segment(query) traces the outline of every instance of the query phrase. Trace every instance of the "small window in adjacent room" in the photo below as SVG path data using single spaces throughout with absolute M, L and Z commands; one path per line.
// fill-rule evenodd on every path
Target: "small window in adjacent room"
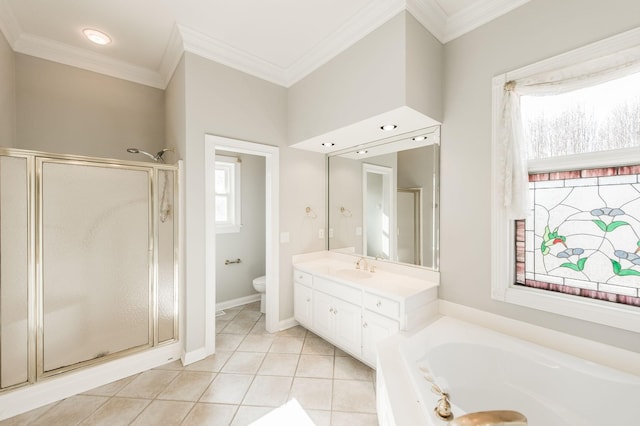
M 216 156 L 215 167 L 215 220 L 217 233 L 226 233 L 239 232 L 241 225 L 241 182 L 240 175 L 241 164 L 238 158 L 223 156 Z
M 640 48 L 637 44 L 638 29 L 626 34 L 541 62 L 494 79 L 493 179 L 494 191 L 492 225 L 494 256 L 492 267 L 492 297 L 499 300 L 634 331 L 640 331 L 640 178 Z

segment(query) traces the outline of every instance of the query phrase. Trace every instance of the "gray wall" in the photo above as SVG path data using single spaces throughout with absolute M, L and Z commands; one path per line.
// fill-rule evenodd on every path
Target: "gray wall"
M 442 128 L 441 189 L 441 285 L 439 294 L 442 299 L 568 333 L 640 352 L 640 341 L 637 334 L 491 300 L 490 275 L 491 251 L 487 249 L 491 236 L 490 200 L 491 168 L 491 81 L 494 76 L 541 60 L 636 27 L 640 25 L 640 3 L 635 0 L 612 0 L 605 2 L 598 0 L 535 0 L 445 45 L 445 62 L 444 123 Z
M 185 141 L 183 157 L 185 161 L 185 197 L 184 234 L 186 258 L 184 275 L 188 286 L 184 295 L 186 319 L 185 348 L 187 352 L 203 348 L 205 343 L 204 325 L 205 321 L 205 265 L 208 260 L 205 256 L 204 177 L 204 143 L 205 133 L 280 147 L 280 230 L 290 232 L 290 243 L 280 245 L 280 319 L 287 319 L 293 316 L 293 295 L 291 258 L 292 254 L 324 249 L 324 241 L 317 238 L 317 227 L 323 227 L 325 222 L 323 210 L 325 194 L 324 173 L 324 155 L 286 148 L 287 92 L 284 88 L 190 53 L 185 53 L 184 60 L 185 107 Z M 317 223 L 306 223 L 304 209 L 308 204 L 318 213 Z M 180 114 L 180 107 L 168 107 L 168 111 Z M 179 117 L 166 117 L 170 122 L 179 122 Z M 179 86 L 181 82 L 171 82 L 172 87 Z
M 444 82 L 443 67 L 444 49 L 442 44 L 410 14 L 406 12 L 406 52 L 405 87 L 406 105 L 440 122 L 443 120 L 443 86 Z
M 266 230 L 265 213 L 265 158 L 255 155 L 216 152 L 216 154 L 238 157 L 241 161 L 241 225 L 240 232 L 217 234 L 216 239 L 216 304 L 256 294 L 252 284 L 253 279 L 265 274 L 265 234 Z M 241 263 L 225 265 L 225 260 L 232 260 L 241 258 Z
M 14 147 L 16 139 L 16 94 L 15 71 L 15 56 L 10 46 L 1 31 L 0 33 L 0 146 L 5 147 Z
M 17 148 L 59 153 L 145 161 L 145 156 L 125 153 L 127 147 L 137 147 L 149 152 L 156 152 L 164 146 L 164 91 L 119 79 L 21 54 L 16 54 L 17 106 Z

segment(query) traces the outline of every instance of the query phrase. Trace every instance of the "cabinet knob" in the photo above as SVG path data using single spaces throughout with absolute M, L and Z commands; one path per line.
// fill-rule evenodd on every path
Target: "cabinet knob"
M 382 304 L 381 300 L 380 302 L 379 300 L 376 305 L 379 309 L 380 308 Z
M 338 314 L 338 310 L 334 308 L 333 313 L 335 314 L 333 315 Z
M 334 313 L 334 309 L 331 307 L 330 306 L 329 311 L 330 313 Z
M 307 297 L 306 302 L 310 302 L 310 298 L 308 298 Z
M 365 321 L 363 324 L 363 328 L 367 328 L 368 326 L 368 325 Z

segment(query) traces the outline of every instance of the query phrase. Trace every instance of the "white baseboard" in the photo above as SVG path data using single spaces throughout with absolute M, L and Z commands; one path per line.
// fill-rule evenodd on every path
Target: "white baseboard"
M 439 304 L 439 314 L 456 318 L 518 338 L 599 364 L 640 376 L 640 353 L 634 352 L 617 347 L 583 338 L 491 313 L 440 299 Z
M 169 345 L 131 355 L 99 365 L 83 368 L 75 371 L 62 374 L 31 385 L 27 385 L 4 393 L 0 395 L 0 420 L 6 419 L 94 388 L 162 365 L 180 358 L 181 344 L 177 342 Z
M 218 311 L 235 307 L 258 301 L 260 301 L 261 297 L 260 293 L 256 293 L 251 295 L 239 298 L 233 299 L 228 301 L 217 303 L 215 308 L 217 313 Z
M 295 317 L 290 317 L 290 318 L 283 320 L 279 322 L 279 329 L 280 331 L 297 326 L 299 323 L 293 318 Z
M 206 348 L 202 347 L 193 351 L 185 352 L 183 350 L 181 357 L 181 361 L 184 366 L 188 365 L 201 360 L 207 357 L 208 355 Z

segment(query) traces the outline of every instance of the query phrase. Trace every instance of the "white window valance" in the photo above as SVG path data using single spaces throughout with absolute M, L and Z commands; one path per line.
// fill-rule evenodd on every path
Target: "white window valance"
M 505 74 L 504 91 L 500 107 L 501 112 L 499 137 L 503 163 L 503 190 L 504 206 L 510 219 L 524 219 L 530 210 L 528 190 L 527 150 L 522 123 L 520 104 L 520 97 L 528 95 L 539 96 L 556 95 L 600 84 L 632 74 L 640 72 L 640 40 L 635 40 L 635 45 L 613 53 L 602 54 L 567 65 L 540 72 L 525 73 L 520 69 L 513 78 Z M 630 90 L 640 90 L 640 88 L 630 88 Z

